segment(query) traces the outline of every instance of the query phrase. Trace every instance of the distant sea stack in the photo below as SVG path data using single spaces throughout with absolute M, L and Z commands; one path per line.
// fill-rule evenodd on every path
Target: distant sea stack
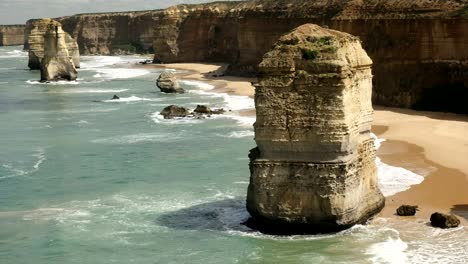
M 0 25 L 0 46 L 7 46 L 22 45 L 24 41 L 24 33 L 25 25 Z
M 284 234 L 326 232 L 341 230 L 365 221 L 383 208 L 385 200 L 378 187 L 374 143 L 370 133 L 373 111 L 371 103 L 372 85 L 371 60 L 361 46 L 359 39 L 349 34 L 327 29 L 311 24 L 306 24 L 283 36 L 265 56 L 259 66 L 258 82 L 256 86 L 255 102 L 257 119 L 255 125 L 255 139 L 258 147 L 249 154 L 251 175 L 247 198 L 247 209 L 253 218 L 247 223 L 265 233 Z
M 80 67 L 80 55 L 77 42 L 67 33 L 62 30 L 62 24 L 54 20 L 46 18 L 46 19 L 31 20 L 27 22 L 25 31 L 24 33 L 26 37 L 25 48 L 29 50 L 29 58 L 28 67 L 32 70 L 41 68 L 41 62 L 44 56 L 44 39 L 46 32 L 51 24 L 59 27 L 63 35 L 61 35 L 64 40 L 66 44 L 69 55 L 73 61 L 75 67 L 78 68 Z
M 77 72 L 75 66 L 67 48 L 67 34 L 62 29 L 60 23 L 52 20 L 45 26 L 45 32 L 43 36 L 43 56 L 40 63 L 41 77 L 41 81 L 76 80 L 77 76 Z

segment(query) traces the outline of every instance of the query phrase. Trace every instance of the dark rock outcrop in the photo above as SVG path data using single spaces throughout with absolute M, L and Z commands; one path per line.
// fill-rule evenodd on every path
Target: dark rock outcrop
M 290 233 L 324 232 L 340 230 L 365 221 L 383 208 L 385 200 L 378 187 L 373 142 L 370 132 L 373 111 L 371 103 L 372 83 L 371 60 L 361 46 L 359 39 L 348 34 L 323 28 L 312 24 L 306 24 L 283 36 L 265 56 L 259 66 L 258 84 L 256 84 L 255 105 L 256 109 L 255 138 L 258 148 L 250 154 L 251 177 L 247 197 L 247 208 L 257 226 L 263 231 L 277 233 Z
M 0 25 L 0 46 L 7 46 L 22 45 L 24 41 L 24 33 L 25 25 Z
M 431 224 L 432 226 L 442 228 L 454 228 L 459 226 L 460 224 L 460 220 L 454 215 L 449 215 L 436 212 L 432 214 L 430 218 Z
M 187 108 L 174 105 L 170 105 L 162 110 L 159 114 L 164 116 L 164 119 L 172 119 L 178 117 L 186 117 L 189 115 L 189 111 Z
M 197 105 L 197 106 L 193 112 L 196 114 L 207 115 L 218 114 L 222 114 L 226 111 L 222 108 L 216 109 L 212 109 L 209 107 L 205 105 Z
M 72 80 L 76 80 L 77 74 L 73 61 L 69 54 L 66 43 L 66 34 L 62 29 L 59 23 L 51 21 L 47 24 L 45 33 L 43 37 L 44 41 L 43 46 L 43 57 L 41 60 L 40 68 L 41 72 L 41 81 Z
M 114 94 L 112 98 L 110 99 L 113 100 L 119 100 L 120 98 L 120 97 Z
M 160 92 L 169 93 L 185 93 L 184 89 L 180 87 L 177 81 L 175 74 L 174 74 L 170 72 L 165 72 L 161 73 L 156 82 L 157 87 L 162 91 Z
M 414 216 L 416 213 L 418 206 L 405 205 L 401 205 L 396 211 L 397 215 L 402 216 Z

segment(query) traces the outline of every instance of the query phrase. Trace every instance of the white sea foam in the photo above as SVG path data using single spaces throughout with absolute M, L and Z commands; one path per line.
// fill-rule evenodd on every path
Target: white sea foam
M 190 87 L 197 88 L 205 91 L 214 89 L 214 86 L 200 81 L 190 80 L 180 80 L 179 83 L 182 84 L 186 85 Z
M 239 125 L 247 127 L 252 127 L 256 120 L 256 117 L 254 116 L 243 116 L 231 114 L 232 115 L 227 114 L 229 115 L 222 115 L 232 119 L 233 119 L 238 122 Z
M 374 244 L 368 249 L 366 253 L 373 256 L 370 259 L 372 263 L 379 263 L 398 264 L 407 263 L 407 255 L 405 251 L 408 247 L 407 243 L 403 242 L 399 237 L 397 238 L 388 238 L 386 241 Z
M 37 172 L 40 168 L 41 164 L 46 160 L 46 153 L 44 149 L 42 148 L 38 148 L 35 153 L 30 156 L 37 158 L 36 159 L 33 165 L 29 169 L 27 168 L 18 168 L 11 164 L 4 164 L 1 166 L 11 172 L 10 173 L 10 174 L 3 176 L 0 177 L 0 181 L 2 179 L 14 178 L 15 177 L 28 175 Z
M 101 68 L 107 66 L 114 65 L 122 61 L 121 57 L 115 56 L 81 56 L 80 69 L 81 70 L 85 70 L 97 68 Z
M 234 131 L 227 134 L 219 134 L 220 136 L 228 138 L 238 138 L 249 137 L 253 137 L 254 135 L 254 131 L 250 130 L 245 130 L 241 131 Z
M 384 196 L 388 197 L 400 192 L 407 190 L 413 185 L 419 184 L 424 181 L 424 177 L 408 170 L 400 167 L 391 166 L 382 162 L 380 158 L 377 157 L 375 162 L 377 167 L 378 173 L 378 181 L 380 189 Z M 374 143 L 376 150 L 378 149 L 385 140 L 385 139 L 378 138 L 375 134 L 370 134 L 374 139 Z
M 116 99 L 112 100 L 113 99 L 108 100 L 104 100 L 103 102 L 116 103 L 122 103 L 133 102 L 148 101 L 152 101 L 157 102 L 163 100 L 159 98 L 149 98 L 134 96 L 133 95 L 129 97 L 120 97 L 120 99 Z
M 124 79 L 133 78 L 145 75 L 150 73 L 150 71 L 143 69 L 138 69 L 118 68 L 100 68 L 94 70 L 98 73 L 94 75 L 95 78 L 116 79 Z
M 27 57 L 29 53 L 21 50 L 14 50 L 12 51 L 4 52 L 1 56 L 0 54 L 0 58 L 10 58 Z
M 47 93 L 63 93 L 68 94 L 95 93 L 119 93 L 124 92 L 129 90 L 127 89 L 100 89 L 76 88 L 70 88 L 72 89 L 68 89 L 64 90 L 64 89 L 50 91 Z
M 77 80 L 73 81 L 69 81 L 63 80 L 51 82 L 41 82 L 37 80 L 29 80 L 25 81 L 29 84 L 40 85 L 77 85 L 81 83 Z
M 174 141 L 180 138 L 176 133 L 176 135 L 172 134 L 169 136 L 166 134 L 156 134 L 142 133 L 137 134 L 118 136 L 113 137 L 96 139 L 91 141 L 93 143 L 116 144 L 134 144 L 144 142 L 169 142 Z
M 391 166 L 381 162 L 380 158 L 376 158 L 376 164 L 378 171 L 378 178 L 379 186 L 384 196 L 388 197 L 400 192 L 410 189 L 411 186 L 419 184 L 424 181 L 424 177 L 403 168 Z

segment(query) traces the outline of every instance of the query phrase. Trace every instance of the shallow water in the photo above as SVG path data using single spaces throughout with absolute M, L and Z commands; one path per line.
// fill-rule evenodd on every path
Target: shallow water
M 463 227 L 453 230 L 438 230 L 427 226 L 424 220 L 399 221 L 380 218 L 366 226 L 357 226 L 341 233 L 330 235 L 279 237 L 262 235 L 239 224 L 249 217 L 245 209 L 245 196 L 249 177 L 247 152 L 256 144 L 253 140 L 252 118 L 238 116 L 236 111 L 253 106 L 252 99 L 212 93 L 210 85 L 187 81 L 180 82 L 188 92 L 182 95 L 167 95 L 159 93 L 154 83 L 160 71 L 131 68 L 140 57 L 83 57 L 78 81 L 70 83 L 38 84 L 39 72 L 26 70 L 27 56 L 16 47 L 0 47 L 0 55 L 0 200 L 0 263 L 441 263 L 462 263 L 468 259 L 468 232 Z M 203 120 L 164 120 L 157 114 L 168 104 L 179 104 L 192 108 L 201 103 L 233 110 L 225 115 Z M 383 188 L 392 192 L 401 191 L 419 176 L 394 167 L 385 169 L 380 166 Z M 116 93 L 122 100 L 109 100 Z M 398 181 L 392 181 L 392 174 Z

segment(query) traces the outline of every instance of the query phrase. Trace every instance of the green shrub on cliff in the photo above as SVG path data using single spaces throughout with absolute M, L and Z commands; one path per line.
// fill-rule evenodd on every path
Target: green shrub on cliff
M 314 50 L 306 49 L 302 51 L 303 55 L 303 59 L 308 60 L 312 60 L 316 58 L 317 58 L 317 57 L 319 53 L 317 50 Z

